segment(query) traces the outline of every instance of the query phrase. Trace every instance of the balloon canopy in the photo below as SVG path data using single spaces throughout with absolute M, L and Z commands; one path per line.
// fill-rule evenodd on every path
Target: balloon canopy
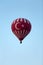
M 22 42 L 22 40 L 30 33 L 31 29 L 31 25 L 30 21 L 24 18 L 19 18 L 15 19 L 12 23 L 11 27 L 12 31 L 20 41 L 21 44 Z

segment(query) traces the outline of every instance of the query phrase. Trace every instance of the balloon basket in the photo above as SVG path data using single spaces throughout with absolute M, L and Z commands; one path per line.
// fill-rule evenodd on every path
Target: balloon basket
M 22 44 L 22 41 L 20 41 L 20 44 Z

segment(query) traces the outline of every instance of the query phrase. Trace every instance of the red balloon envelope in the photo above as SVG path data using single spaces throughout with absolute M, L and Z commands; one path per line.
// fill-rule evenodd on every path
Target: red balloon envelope
M 14 20 L 11 26 L 12 31 L 17 37 L 20 41 L 21 44 L 22 42 L 22 40 L 28 35 L 31 30 L 31 25 L 30 21 L 24 18 L 16 18 L 18 19 Z

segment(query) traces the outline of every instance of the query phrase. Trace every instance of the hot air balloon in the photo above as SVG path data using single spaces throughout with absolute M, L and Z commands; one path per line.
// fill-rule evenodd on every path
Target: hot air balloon
M 16 19 L 12 22 L 11 27 L 12 31 L 20 41 L 21 44 L 22 42 L 22 40 L 30 33 L 31 29 L 31 24 L 29 20 L 24 18 L 18 18 Z

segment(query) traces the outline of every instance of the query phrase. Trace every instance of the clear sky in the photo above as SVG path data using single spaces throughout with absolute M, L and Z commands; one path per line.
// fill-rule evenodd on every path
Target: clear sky
M 42 20 L 43 16 L 43 12 L 42 14 L 43 9 L 42 5 L 43 7 L 43 0 L 0 0 L 0 65 L 43 65 L 43 18 Z M 32 25 L 32 29 L 29 35 L 23 40 L 22 44 L 20 44 L 20 43 L 16 36 L 12 33 L 11 29 L 11 25 L 14 19 L 19 18 L 17 17 L 21 17 L 29 19 Z

